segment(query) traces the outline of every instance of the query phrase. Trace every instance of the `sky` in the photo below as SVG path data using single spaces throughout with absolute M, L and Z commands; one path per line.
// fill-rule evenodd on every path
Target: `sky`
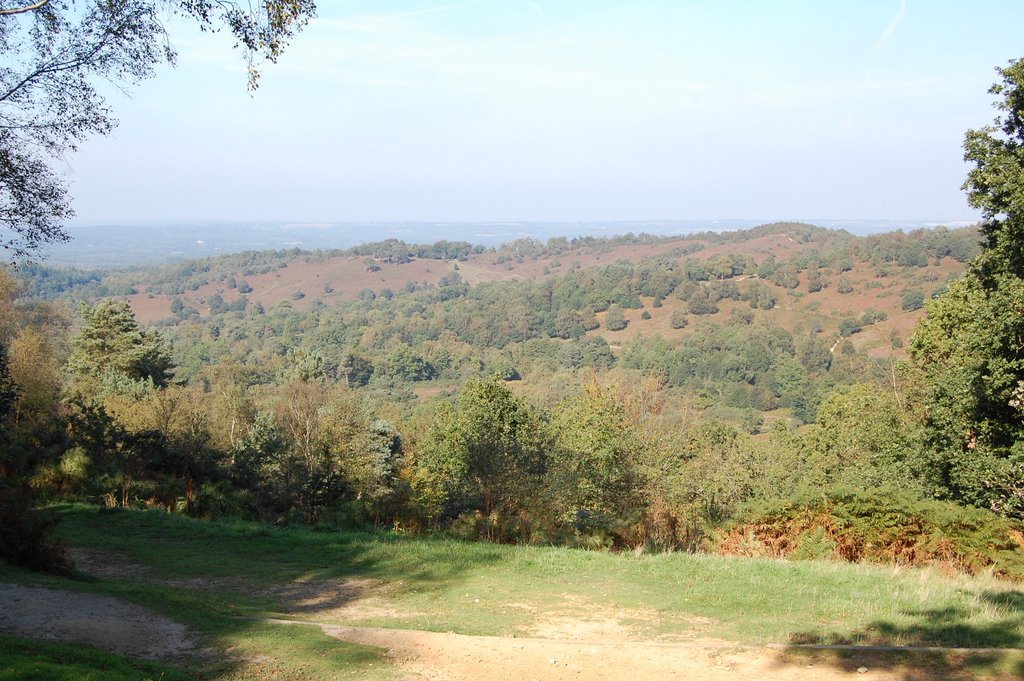
M 1024 56 L 1024 3 L 1017 0 L 700 1 L 528 0 L 320 0 L 319 16 L 296 38 L 278 64 L 265 66 L 259 91 L 247 92 L 244 64 L 227 35 L 202 34 L 178 18 L 168 23 L 179 60 L 130 92 L 109 97 L 120 124 L 112 135 L 90 141 L 66 162 L 78 224 L 139 221 L 261 220 L 306 221 L 547 221 L 749 219 L 862 219 L 964 221 L 977 219 L 960 190 L 967 169 L 961 148 L 964 132 L 992 121 L 995 67 Z

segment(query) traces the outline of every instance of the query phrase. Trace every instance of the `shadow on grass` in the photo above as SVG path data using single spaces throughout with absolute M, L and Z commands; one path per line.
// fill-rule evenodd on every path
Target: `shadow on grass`
M 791 634 L 787 654 L 812 655 L 833 666 L 851 673 L 863 667 L 888 670 L 904 680 L 977 678 L 980 674 L 989 679 L 1024 679 L 1024 593 L 1017 591 L 999 591 L 985 590 L 978 594 L 980 609 L 988 614 L 983 623 L 977 622 L 979 614 L 963 607 L 926 608 L 905 612 L 904 622 L 877 620 L 852 633 L 798 632 Z M 813 646 L 850 646 L 839 650 L 815 650 Z M 918 650 L 884 650 L 897 647 Z
M 209 652 L 181 663 L 206 679 L 333 678 L 338 672 L 353 673 L 360 678 L 390 678 L 393 674 L 380 650 L 327 638 L 318 628 L 270 625 L 258 618 L 282 612 L 309 617 L 341 608 L 371 594 L 384 594 L 389 599 L 414 591 L 421 594 L 450 589 L 469 573 L 502 560 L 507 554 L 505 547 L 437 538 L 409 538 L 381 532 L 318 532 L 305 527 L 284 529 L 244 522 L 207 522 L 151 511 L 117 511 L 81 506 L 60 507 L 58 533 L 71 546 L 85 548 L 78 581 L 46 577 L 45 587 L 101 593 L 127 600 L 168 616 L 202 634 Z M 308 668 L 308 660 L 317 660 L 324 670 L 319 674 Z
M 61 509 L 60 534 L 73 546 L 86 546 L 92 555 L 107 555 L 107 564 L 90 566 L 89 573 L 202 590 L 237 592 L 265 600 L 302 594 L 301 585 L 332 581 L 340 587 L 334 598 L 306 605 L 303 612 L 332 609 L 364 594 L 374 580 L 388 587 L 388 594 L 426 590 L 457 581 L 463 574 L 500 561 L 506 553 L 504 547 L 435 537 L 406 537 L 384 532 L 348 531 L 319 532 L 306 527 L 278 528 L 249 522 L 207 522 L 158 512 L 110 510 L 77 506 Z

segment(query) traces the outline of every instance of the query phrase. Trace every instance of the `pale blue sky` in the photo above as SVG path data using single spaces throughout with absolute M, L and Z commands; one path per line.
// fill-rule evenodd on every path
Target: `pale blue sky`
M 111 137 L 90 142 L 68 162 L 79 221 L 247 219 L 318 221 L 414 220 L 439 221 L 705 219 L 711 218 L 972 220 L 960 188 L 966 169 L 960 150 L 964 131 L 991 121 L 994 67 L 1024 54 L 1024 2 L 912 0 L 696 2 L 511 0 L 321 1 L 320 14 L 276 65 L 266 66 L 259 92 L 246 92 L 244 68 L 225 35 L 201 35 L 182 24 L 171 25 L 180 63 L 113 103 L 122 124 Z

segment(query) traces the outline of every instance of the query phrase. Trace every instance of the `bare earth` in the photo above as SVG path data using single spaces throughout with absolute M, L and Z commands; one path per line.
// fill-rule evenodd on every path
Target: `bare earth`
M 641 613 L 595 610 L 581 618 L 541 618 L 528 637 L 472 636 L 416 630 L 344 626 L 343 622 L 369 615 L 398 617 L 409 613 L 391 612 L 382 596 L 383 586 L 370 580 L 316 580 L 274 588 L 288 620 L 267 620 L 281 625 L 317 626 L 336 639 L 383 648 L 405 678 L 451 681 L 490 679 L 583 679 L 599 681 L 625 679 L 696 679 L 742 681 L 865 679 L 879 681 L 937 681 L 948 676 L 934 670 L 893 667 L 875 652 L 858 651 L 815 664 L 814 659 L 785 650 L 750 646 L 701 636 L 701 623 L 695 620 L 692 639 L 665 641 L 638 640 L 623 618 L 635 619 Z M 0 631 L 24 637 L 87 643 L 124 655 L 172 662 L 200 654 L 199 637 L 182 625 L 139 606 L 104 596 L 0 583 Z M 81 570 L 111 579 L 130 579 L 146 572 L 147 568 L 79 549 L 74 556 Z M 254 586 L 235 580 L 196 580 L 197 584 L 174 584 L 182 588 L 249 591 Z M 317 623 L 306 619 L 315 614 Z M 527 607 L 513 602 L 509 607 Z
M 139 606 L 105 596 L 0 583 L 0 631 L 27 638 L 68 641 L 91 644 L 126 656 L 156 660 L 173 661 L 192 654 L 197 650 L 198 638 L 182 625 Z
M 319 625 L 326 634 L 342 640 L 385 648 L 389 658 L 412 679 L 428 679 L 440 681 L 466 681 L 484 679 L 534 679 L 538 680 L 575 679 L 618 681 L 622 679 L 685 679 L 746 681 L 867 679 L 872 680 L 906 680 L 908 670 L 872 670 L 853 659 L 844 670 L 828 665 L 816 665 L 780 652 L 715 641 L 672 643 L 621 641 L 588 641 L 458 635 L 423 631 Z M 927 674 L 912 678 L 927 679 Z M 862 663 L 870 664 L 866 655 Z

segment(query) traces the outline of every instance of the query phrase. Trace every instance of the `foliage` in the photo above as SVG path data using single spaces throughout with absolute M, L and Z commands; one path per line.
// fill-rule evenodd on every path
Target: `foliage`
M 883 487 L 874 489 L 832 488 L 799 495 L 790 500 L 750 508 L 720 539 L 721 550 L 727 553 L 781 557 L 820 557 L 821 552 L 833 558 L 855 562 L 865 560 L 903 565 L 937 565 L 974 574 L 990 569 L 1001 575 L 1019 579 L 1024 578 L 1024 557 L 1019 526 L 988 511 L 959 506 L 953 503 L 923 499 L 896 489 Z
M 895 392 L 869 384 L 856 384 L 834 392 L 826 398 L 818 409 L 817 421 L 820 425 L 820 439 L 815 444 L 815 468 L 826 473 L 825 484 L 838 484 L 853 488 L 870 490 L 885 485 L 920 492 L 921 468 L 918 423 L 913 415 L 906 413 Z
M 673 329 L 678 329 L 685 328 L 688 324 L 688 319 L 687 310 L 680 308 L 676 308 L 672 313 L 670 320 L 670 324 Z
M 81 304 L 78 311 L 83 320 L 83 326 L 72 343 L 72 351 L 68 361 L 68 368 L 74 375 L 91 387 L 95 387 L 103 377 L 111 375 L 131 381 L 147 383 L 163 388 L 169 382 L 173 367 L 162 340 L 155 331 L 144 331 L 140 329 L 128 302 L 103 301 L 92 307 Z
M 0 245 L 15 259 L 25 258 L 45 243 L 68 240 L 62 223 L 73 215 L 64 180 L 53 164 L 92 136 L 110 134 L 116 122 L 96 83 L 103 81 L 126 87 L 152 76 L 156 65 L 163 60 L 173 63 L 174 57 L 160 15 L 164 4 L 153 0 L 120 0 L 113 2 L 84 2 L 48 2 L 0 16 L 0 51 L 5 63 L 0 75 L 0 116 L 4 121 L 0 136 Z M 244 50 L 249 64 L 249 85 L 255 89 L 258 79 L 255 57 L 276 61 L 289 39 L 315 12 L 314 0 L 265 0 L 249 7 L 209 0 L 177 0 L 167 3 L 174 12 L 194 18 L 205 31 L 226 26 Z
M 605 327 L 610 331 L 619 331 L 625 329 L 628 323 L 624 316 L 622 309 L 618 304 L 613 304 L 608 308 L 605 320 Z
M 31 570 L 61 574 L 70 574 L 71 565 L 64 548 L 52 535 L 52 529 L 57 520 L 50 514 L 33 509 L 33 498 L 28 488 L 11 485 L 7 479 L 0 479 L 0 560 Z
M 948 497 L 1020 517 L 1024 514 L 1024 412 L 1021 408 L 1024 382 L 1024 237 L 1024 61 L 1015 61 L 998 71 L 1002 79 L 990 91 L 1000 97 L 995 106 L 1001 112 L 992 125 L 966 133 L 964 158 L 973 165 L 964 186 L 971 204 L 986 217 L 981 229 L 985 239 L 983 252 L 972 262 L 966 276 L 950 285 L 946 293 L 928 305 L 928 317 L 916 329 L 909 349 L 923 378 L 928 415 L 929 471 L 935 488 Z
M 44 304 L 25 300 L 0 307 L 0 338 L 10 339 L 12 377 L 33 394 L 16 402 L 15 465 L 47 500 L 87 498 L 126 508 L 155 507 L 205 518 L 238 517 L 330 527 L 392 524 L 414 533 L 437 527 L 467 537 L 599 547 L 699 550 L 716 526 L 733 518 L 744 502 L 784 499 L 808 486 L 847 484 L 869 487 L 881 480 L 906 478 L 908 489 L 935 489 L 907 401 L 919 393 L 892 390 L 889 368 L 848 344 L 832 347 L 839 321 L 786 292 L 801 321 L 766 313 L 784 291 L 752 274 L 760 268 L 754 256 L 724 251 L 703 260 L 700 245 L 737 243 L 781 229 L 808 246 L 764 269 L 805 273 L 839 271 L 848 259 L 852 277 L 865 275 L 866 257 L 893 271 L 922 250 L 930 259 L 953 249 L 962 232 L 918 232 L 863 239 L 831 231 L 780 225 L 731 235 L 681 239 L 678 254 L 579 268 L 533 280 L 523 278 L 469 285 L 446 262 L 442 279 L 389 292 L 368 285 L 358 299 L 259 305 L 236 292 L 247 276 L 261 289 L 275 270 L 353 253 L 286 251 L 242 254 L 107 274 L 59 296 L 94 300 L 98 291 L 144 289 L 181 302 L 179 313 L 160 323 L 161 333 L 142 329 L 123 302 L 95 302 L 83 318 L 106 306 L 121 309 L 98 327 L 117 329 L 110 361 L 85 351 L 89 320 L 71 346 L 74 384 L 60 385 L 66 330 Z M 617 240 L 514 244 L 496 251 L 383 242 L 360 257 L 390 270 L 405 266 L 383 261 L 446 254 L 479 262 L 498 257 L 537 258 L 550 247 L 565 255 L 609 249 Z M 639 304 L 640 298 L 658 300 L 693 327 L 682 333 L 667 331 L 669 318 L 653 317 L 643 331 L 611 346 L 596 319 Z M 96 367 L 126 364 L 148 344 L 174 360 L 176 382 L 146 380 L 139 371 Z M 696 296 L 728 311 L 689 318 L 685 301 Z M 869 308 L 850 324 L 877 324 L 885 316 Z M 64 279 L 47 275 L 54 291 Z M 872 386 L 842 392 L 854 382 Z
M 904 311 L 911 311 L 919 309 L 924 306 L 924 292 L 919 289 L 910 289 L 903 293 L 901 300 L 901 309 Z
M 546 467 L 544 434 L 537 414 L 525 403 L 514 395 L 507 385 L 496 377 L 485 379 L 470 379 L 462 389 L 457 406 L 444 406 L 437 415 L 420 448 L 418 464 L 436 478 L 445 491 L 447 514 L 457 514 L 467 510 L 478 511 L 489 521 L 494 516 L 499 520 L 513 518 L 527 503 Z
M 644 505 L 640 496 L 642 480 L 637 469 L 644 441 L 635 423 L 631 422 L 621 401 L 595 384 L 589 384 L 580 395 L 563 400 L 553 410 L 550 425 L 553 439 L 552 458 L 546 484 L 556 516 L 555 523 L 570 528 L 579 535 L 602 533 L 621 541 L 628 536 L 630 522 L 636 523 Z

